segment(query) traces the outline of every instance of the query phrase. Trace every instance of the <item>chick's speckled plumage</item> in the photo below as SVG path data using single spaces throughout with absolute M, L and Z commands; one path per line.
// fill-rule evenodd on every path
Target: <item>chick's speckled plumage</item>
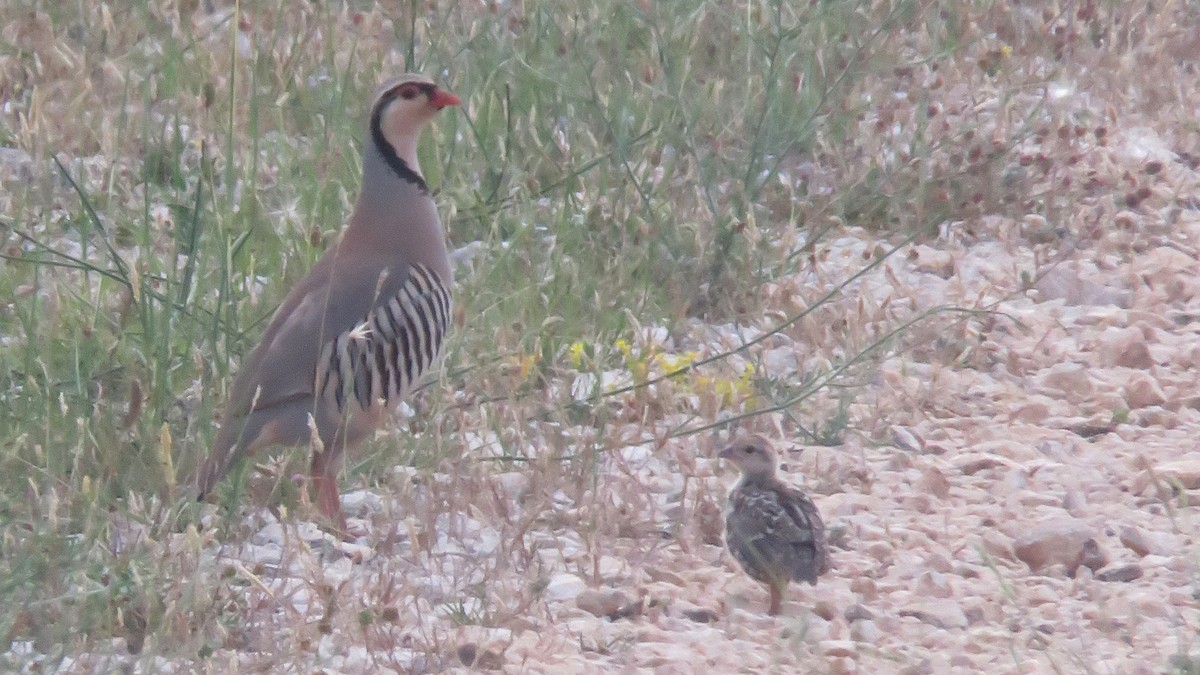
M 815 584 L 819 576 L 828 570 L 828 558 L 823 521 L 814 503 L 805 493 L 782 482 L 776 475 L 775 456 L 768 444 L 761 437 L 739 439 L 719 456 L 734 463 L 742 471 L 742 478 L 730 493 L 727 507 L 725 539 L 728 549 L 748 576 L 768 586 L 771 594 L 770 614 L 778 614 L 783 592 L 790 581 L 804 581 Z

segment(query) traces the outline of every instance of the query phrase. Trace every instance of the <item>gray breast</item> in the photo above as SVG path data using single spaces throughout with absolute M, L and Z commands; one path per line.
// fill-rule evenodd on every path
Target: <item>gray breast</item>
M 356 325 L 325 344 L 318 362 L 315 377 L 317 395 L 333 401 L 339 412 L 344 413 L 349 403 L 365 411 L 375 405 L 386 405 L 403 399 L 440 355 L 451 318 L 451 298 L 449 290 L 436 275 L 423 265 L 412 265 L 406 281 L 392 297 L 383 299 Z

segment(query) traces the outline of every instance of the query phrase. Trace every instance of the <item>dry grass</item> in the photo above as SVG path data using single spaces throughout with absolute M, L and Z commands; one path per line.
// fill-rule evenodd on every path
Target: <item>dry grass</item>
M 0 157 L 0 473 L 0 583 L 2 664 L 92 670 L 134 661 L 147 670 L 205 662 L 214 670 L 304 670 L 350 652 L 377 668 L 440 670 L 467 644 L 512 666 L 531 654 L 580 653 L 611 666 L 637 649 L 628 632 L 523 645 L 520 631 L 561 620 L 546 595 L 565 572 L 597 585 L 631 577 L 647 581 L 637 611 L 661 614 L 675 554 L 712 550 L 723 492 L 707 460 L 716 431 L 736 423 L 812 445 L 889 444 L 892 426 L 958 404 L 931 382 L 892 398 L 879 364 L 895 354 L 920 365 L 986 370 L 1000 359 L 988 335 L 1012 324 L 988 311 L 1024 289 L 1103 228 L 1127 230 L 1125 254 L 1168 227 L 1151 214 L 1197 207 L 1162 156 L 1196 168 L 1199 41 L 1195 7 L 1171 1 L 1156 10 L 1118 2 L 970 3 L 939 1 L 632 3 L 413 3 L 387 12 L 367 3 L 147 1 L 124 6 L 14 1 L 0 9 Z M 442 116 L 421 154 L 454 245 L 480 242 L 476 260 L 460 270 L 456 295 L 464 317 L 441 377 L 411 402 L 419 414 L 402 418 L 355 459 L 343 490 L 365 487 L 371 548 L 336 547 L 296 527 L 282 528 L 237 504 L 277 501 L 304 513 L 285 481 L 200 515 L 183 494 L 185 477 L 209 444 L 231 372 L 286 289 L 337 234 L 357 188 L 362 100 L 382 74 L 406 69 L 430 73 L 467 101 L 461 114 Z M 1023 242 L 1026 266 L 998 285 L 1008 293 L 945 307 L 876 291 L 892 284 L 897 252 L 922 269 L 950 277 L 956 262 L 932 242 Z M 800 637 L 771 646 L 770 664 L 814 664 Z M 825 493 L 853 488 L 861 478 L 846 464 L 813 480 Z M 723 593 L 729 570 L 698 570 L 710 593 Z M 1163 147 L 1143 153 L 1139 127 L 1152 128 Z

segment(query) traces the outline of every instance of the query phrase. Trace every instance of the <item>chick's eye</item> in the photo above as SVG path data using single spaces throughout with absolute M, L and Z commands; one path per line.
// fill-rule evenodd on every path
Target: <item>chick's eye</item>
M 410 86 L 406 86 L 400 89 L 399 94 L 401 97 L 407 100 L 411 100 L 415 98 L 419 93 L 418 88 Z
M 754 450 L 755 449 L 751 446 L 747 446 L 743 448 L 743 452 L 746 454 L 752 454 Z

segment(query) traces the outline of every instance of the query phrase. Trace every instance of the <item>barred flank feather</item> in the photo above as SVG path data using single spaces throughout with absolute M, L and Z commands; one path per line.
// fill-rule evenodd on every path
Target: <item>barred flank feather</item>
M 448 288 L 426 266 L 412 265 L 408 280 L 389 301 L 378 305 L 356 326 L 326 343 L 317 364 L 316 391 L 318 396 L 332 399 L 341 413 L 352 402 L 364 411 L 377 404 L 387 405 L 404 397 L 439 356 L 451 320 L 451 297 Z

